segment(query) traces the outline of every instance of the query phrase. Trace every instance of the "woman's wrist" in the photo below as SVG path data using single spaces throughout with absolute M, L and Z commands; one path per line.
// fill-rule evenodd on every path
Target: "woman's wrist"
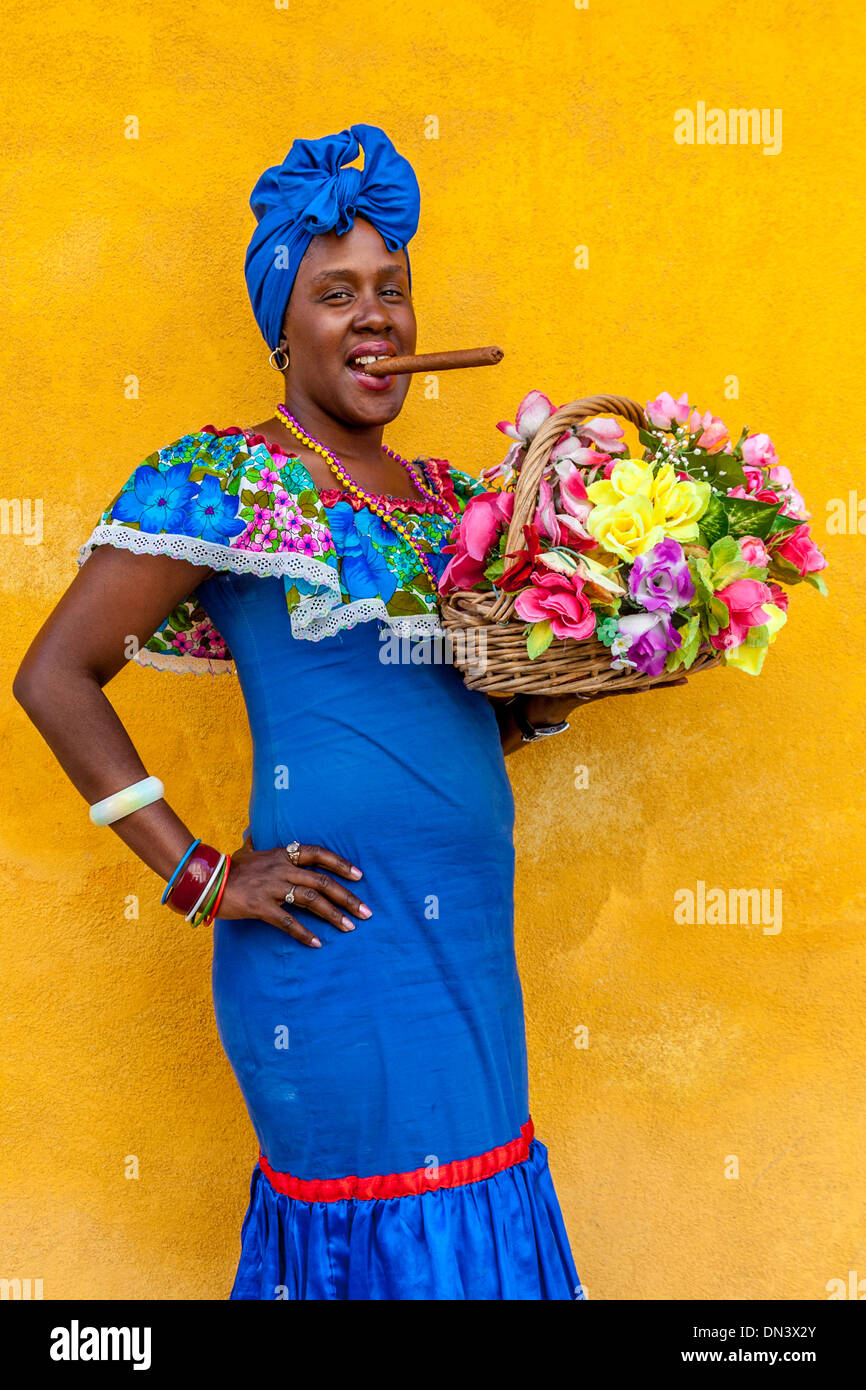
M 550 725 L 566 721 L 578 704 L 583 703 L 578 696 L 570 694 L 559 696 L 531 695 L 525 698 L 524 713 L 529 722 L 536 726 Z

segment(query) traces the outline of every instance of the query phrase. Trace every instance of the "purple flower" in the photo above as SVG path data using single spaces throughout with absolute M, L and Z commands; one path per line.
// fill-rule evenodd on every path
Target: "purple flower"
M 611 663 L 616 669 L 630 664 L 645 675 L 658 676 L 663 670 L 667 653 L 681 647 L 681 634 L 674 628 L 668 613 L 658 612 L 623 616 L 618 619 L 619 636 L 614 641 L 611 650 L 616 659 Z
M 666 538 L 644 553 L 636 556 L 629 577 L 629 592 L 632 598 L 647 611 L 661 611 L 667 613 L 687 605 L 694 596 L 694 586 L 682 548 L 678 542 L 671 538 Z

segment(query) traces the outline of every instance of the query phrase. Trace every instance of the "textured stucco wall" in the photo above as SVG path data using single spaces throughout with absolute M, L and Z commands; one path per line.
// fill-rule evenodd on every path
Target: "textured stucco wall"
M 813 507 L 815 535 L 830 556 L 830 601 L 802 587 L 759 681 L 732 671 L 702 675 L 681 690 L 603 703 L 574 716 L 571 732 L 510 761 L 518 808 L 518 937 L 529 1033 L 533 1116 L 550 1155 L 579 1268 L 591 1298 L 825 1297 L 827 1280 L 866 1270 L 862 1188 L 863 1118 L 863 536 L 826 536 L 826 502 L 862 485 L 862 317 L 853 304 L 862 249 L 862 104 L 857 96 L 859 6 L 732 2 L 460 4 L 262 4 L 28 6 L 18 0 L 7 61 L 3 242 L 13 259 L 4 337 L 2 496 L 44 498 L 43 543 L 2 535 L 2 755 L 10 808 L 3 825 L 3 1188 L 0 1276 L 43 1278 L 45 1297 L 225 1298 L 234 1269 L 255 1142 L 211 1017 L 210 942 L 159 907 L 160 883 L 108 832 L 91 828 L 84 805 L 7 691 L 28 640 L 74 575 L 76 549 L 128 471 L 154 448 L 204 424 L 252 424 L 272 407 L 276 387 L 246 301 L 242 272 L 251 184 L 292 142 L 362 121 L 384 125 L 419 173 L 423 223 L 411 250 L 421 349 L 499 342 L 508 354 L 498 370 L 442 377 L 437 401 L 415 386 L 388 439 L 401 451 L 440 454 L 475 473 L 505 452 L 495 426 L 533 386 L 560 402 L 590 391 L 683 391 L 730 423 L 768 430 Z M 145 761 L 196 834 L 230 847 L 245 827 L 249 742 L 237 681 L 159 674 L 132 666 L 109 690 Z M 673 893 L 696 882 L 783 890 L 783 930 L 674 925 Z M 783 110 L 783 150 L 675 145 L 674 110 L 697 104 Z M 589 268 L 573 268 L 577 245 L 588 247 Z M 124 398 L 127 376 L 140 379 L 139 399 Z M 740 399 L 723 397 L 734 374 Z

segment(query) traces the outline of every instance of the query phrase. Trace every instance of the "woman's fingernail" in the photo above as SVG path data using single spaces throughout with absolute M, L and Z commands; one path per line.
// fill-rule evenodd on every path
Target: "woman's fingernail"
M 359 908 L 359 912 L 363 917 L 367 918 L 372 915 L 372 911 L 367 905 L 362 903 Z
M 359 878 L 363 876 L 361 870 L 355 866 L 351 866 L 350 872 L 353 878 Z
M 348 917 L 342 916 L 341 920 L 344 926 L 348 930 L 355 930 L 355 923 L 351 921 Z
M 316 947 L 320 947 L 322 943 L 317 937 L 313 936 L 310 941 L 310 945 Z

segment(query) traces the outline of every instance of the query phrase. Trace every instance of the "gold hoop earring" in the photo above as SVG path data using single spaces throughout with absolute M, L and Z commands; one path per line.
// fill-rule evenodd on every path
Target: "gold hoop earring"
M 272 368 L 276 370 L 283 371 L 287 369 L 289 365 L 289 358 L 287 353 L 281 348 L 276 348 L 271 353 L 268 360 Z M 282 356 L 284 360 L 281 365 L 273 360 L 278 354 Z

